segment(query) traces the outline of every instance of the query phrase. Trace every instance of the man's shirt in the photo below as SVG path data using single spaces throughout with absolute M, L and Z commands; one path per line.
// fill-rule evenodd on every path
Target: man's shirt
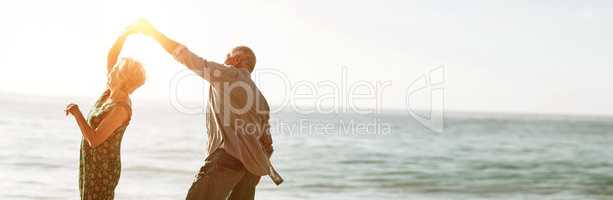
M 206 126 L 208 130 L 208 151 L 209 155 L 219 148 L 223 148 L 227 153 L 241 161 L 245 168 L 254 175 L 262 176 L 270 174 L 271 167 L 268 158 L 272 150 L 269 129 L 269 106 L 266 100 L 252 80 L 248 70 L 224 65 L 206 60 L 196 55 L 184 46 L 180 45 L 172 52 L 175 59 L 189 68 L 210 83 L 208 103 L 206 115 Z M 262 143 L 263 136 L 268 138 L 267 142 Z

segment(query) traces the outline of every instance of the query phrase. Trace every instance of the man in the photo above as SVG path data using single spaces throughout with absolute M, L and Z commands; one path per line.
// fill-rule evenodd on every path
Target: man
M 142 20 L 135 24 L 142 33 L 153 38 L 169 53 L 178 61 L 199 75 L 210 83 L 206 120 L 208 140 L 208 156 L 200 170 L 187 195 L 187 200 L 222 199 L 238 200 L 253 199 L 255 194 L 255 188 L 261 176 L 270 175 L 275 183 L 280 184 L 283 180 L 278 175 L 270 163 L 269 158 L 273 152 L 272 141 L 269 131 L 269 106 L 264 97 L 251 79 L 250 74 L 254 69 L 256 61 L 255 55 L 250 48 L 243 46 L 233 48 L 227 56 L 225 62 L 221 64 L 203 59 L 192 52 L 184 46 L 167 37 L 157 30 L 148 21 Z

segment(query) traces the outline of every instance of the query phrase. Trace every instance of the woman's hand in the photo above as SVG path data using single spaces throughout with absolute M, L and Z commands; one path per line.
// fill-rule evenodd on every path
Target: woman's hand
M 123 35 L 124 36 L 129 36 L 129 35 L 141 32 L 140 27 L 139 27 L 134 24 L 131 25 L 125 28 Z
M 74 116 L 78 113 L 80 112 L 78 105 L 73 103 L 71 103 L 67 105 L 65 111 L 66 116 L 68 116 L 68 114 L 72 114 Z
M 127 27 L 123 30 L 123 31 L 120 36 L 120 38 L 124 39 L 133 34 L 138 33 L 140 32 L 139 28 L 134 26 L 135 25 L 131 25 Z
M 129 27 L 128 29 L 137 32 L 139 32 L 147 36 L 155 36 L 157 32 L 157 31 L 155 28 L 148 20 L 142 18 L 130 26 Z

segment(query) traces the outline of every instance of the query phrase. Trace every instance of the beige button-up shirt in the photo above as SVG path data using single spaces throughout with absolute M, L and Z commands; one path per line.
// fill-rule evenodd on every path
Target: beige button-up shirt
M 268 155 L 259 139 L 269 133 L 269 106 L 266 100 L 254 83 L 248 70 L 224 65 L 206 60 L 193 53 L 184 46 L 178 46 L 173 53 L 175 59 L 189 68 L 210 83 L 208 103 L 206 117 L 206 124 L 208 131 L 208 154 L 212 153 L 219 148 L 223 148 L 228 153 L 242 162 L 246 169 L 253 174 L 258 176 L 269 175 L 273 169 L 270 163 Z

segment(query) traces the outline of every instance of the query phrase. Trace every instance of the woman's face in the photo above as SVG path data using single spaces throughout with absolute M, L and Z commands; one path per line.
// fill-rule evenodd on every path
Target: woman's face
M 108 78 L 107 82 L 109 89 L 113 91 L 114 90 L 118 90 L 122 84 L 122 80 L 118 68 L 114 68 L 108 75 L 107 80 Z
M 109 73 L 107 77 L 107 83 L 109 90 L 114 91 L 118 91 L 123 90 L 129 94 L 130 94 L 144 83 L 145 79 L 144 69 L 142 67 L 139 62 L 124 60 L 114 67 Z

